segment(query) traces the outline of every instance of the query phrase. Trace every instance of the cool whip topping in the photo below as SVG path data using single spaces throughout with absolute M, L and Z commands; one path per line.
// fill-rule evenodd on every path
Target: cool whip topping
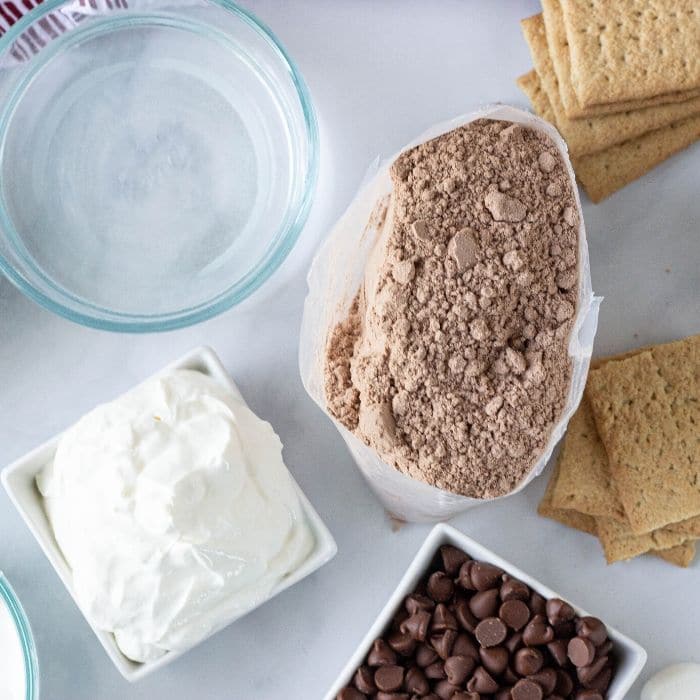
M 184 650 L 269 596 L 273 586 L 302 563 L 312 548 L 313 538 L 281 454 L 282 444 L 270 425 L 257 417 L 240 399 L 201 372 L 180 369 L 148 381 L 113 402 L 95 408 L 62 436 L 53 460 L 36 479 L 58 543 L 72 570 L 76 596 L 81 607 L 96 628 L 113 632 L 121 652 L 135 661 L 151 661 L 169 650 Z
M 671 665 L 658 672 L 645 684 L 641 694 L 641 700 L 697 700 L 700 696 L 700 664 L 687 662 Z

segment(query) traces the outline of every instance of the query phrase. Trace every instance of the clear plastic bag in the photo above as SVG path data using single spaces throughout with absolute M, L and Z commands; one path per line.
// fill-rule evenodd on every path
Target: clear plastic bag
M 377 159 L 370 168 L 364 183 L 350 205 L 320 247 L 312 263 L 308 276 L 309 291 L 305 303 L 300 338 L 300 372 L 307 392 L 336 425 L 364 477 L 390 514 L 405 521 L 428 522 L 448 519 L 460 512 L 489 501 L 461 496 L 432 486 L 406 476 L 381 460 L 375 452 L 328 413 L 324 388 L 324 359 L 328 335 L 337 323 L 346 318 L 363 278 L 366 263 L 379 231 L 370 223 L 375 206 L 393 192 L 389 169 L 396 156 L 382 162 Z M 600 299 L 593 296 L 588 250 L 582 214 L 579 235 L 579 291 L 577 311 L 568 349 L 573 365 L 572 380 L 566 405 L 560 420 L 555 426 L 545 449 L 529 474 L 511 494 L 519 491 L 543 470 L 581 399 L 586 380 L 597 324 Z M 529 113 L 506 106 L 496 105 L 435 125 L 402 150 L 410 148 L 477 119 L 486 118 L 507 120 L 538 129 L 550 136 L 561 153 L 573 182 L 574 176 L 564 141 L 550 124 Z M 581 205 L 576 192 L 576 203 L 581 215 Z

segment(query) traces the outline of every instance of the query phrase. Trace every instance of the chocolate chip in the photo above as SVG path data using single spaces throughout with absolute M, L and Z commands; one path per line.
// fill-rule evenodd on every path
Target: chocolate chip
M 465 589 L 468 590 L 476 590 L 471 579 L 471 572 L 476 563 L 474 560 L 467 560 L 460 568 L 457 583 Z
M 547 644 L 547 649 L 556 663 L 561 667 L 566 666 L 568 661 L 567 642 L 562 639 L 558 639 Z
M 554 639 L 553 629 L 548 625 L 545 617 L 540 614 L 536 614 L 523 630 L 523 641 L 528 646 L 534 646 L 546 644 L 550 642 Z
M 493 675 L 501 675 L 507 668 L 510 656 L 508 651 L 505 647 L 498 646 L 487 648 L 481 648 L 479 652 L 482 665 Z
M 447 629 L 456 630 L 458 629 L 458 624 L 455 617 L 443 603 L 437 604 L 437 606 L 433 614 L 431 626 L 431 632 L 441 632 Z
M 577 668 L 577 675 L 579 680 L 585 687 L 589 687 L 594 679 L 601 673 L 608 663 L 608 657 L 600 657 L 588 665 L 585 665 Z
M 391 629 L 395 631 L 400 629 L 401 623 L 409 617 L 409 613 L 404 609 L 406 608 L 401 608 L 393 617 L 391 625 Z
M 575 612 L 571 605 L 560 599 L 556 598 L 546 602 L 546 615 L 551 625 L 554 626 L 562 622 L 568 622 L 574 619 L 575 615 Z
M 363 693 L 368 694 L 376 693 L 377 689 L 374 680 L 374 672 L 367 666 L 361 666 L 357 671 L 353 679 L 354 686 Z
M 515 599 L 525 601 L 529 601 L 531 592 L 528 586 L 521 581 L 512 578 L 508 578 L 502 583 L 500 590 L 500 596 L 502 601 L 506 601 Z
M 532 591 L 529 602 L 529 606 L 531 611 L 533 615 L 545 615 L 546 611 L 546 601 L 541 595 L 534 591 Z
M 481 697 L 479 693 L 472 692 L 466 691 L 459 691 L 452 696 L 451 700 L 481 700 Z M 426 700 L 424 697 L 422 700 Z
M 418 644 L 416 651 L 416 662 L 421 667 L 426 667 L 438 660 L 438 656 L 434 649 L 426 644 Z
M 479 650 L 474 642 L 473 642 L 471 637 L 464 633 L 459 633 L 455 641 L 452 650 L 452 655 L 459 656 L 467 656 L 479 660 Z
M 337 700 L 367 700 L 367 696 L 354 688 L 346 687 L 339 692 L 337 696 Z
M 520 630 L 526 625 L 530 618 L 530 611 L 526 603 L 518 599 L 511 599 L 503 602 L 499 609 L 499 616 L 511 629 Z
M 457 686 L 462 685 L 473 671 L 476 665 L 474 658 L 465 656 L 451 656 L 444 662 L 444 667 L 447 678 L 449 682 Z
M 448 629 L 441 633 L 431 636 L 430 643 L 441 659 L 446 660 L 451 654 L 453 645 L 457 635 L 456 631 Z
M 426 596 L 418 594 L 414 594 L 407 597 L 405 603 L 405 608 L 410 615 L 413 615 L 420 611 L 432 611 L 435 607 L 435 602 Z
M 506 647 L 511 654 L 514 654 L 518 649 L 522 647 L 523 643 L 522 638 L 522 633 L 516 632 L 509 637 L 506 641 L 504 646 Z
M 479 621 L 471 611 L 468 600 L 460 599 L 455 603 L 455 614 L 458 621 L 461 626 L 468 631 L 473 633 Z
M 383 639 L 377 639 L 373 644 L 367 659 L 368 666 L 375 667 L 389 665 L 394 665 L 396 662 L 396 654 Z
M 379 691 L 376 696 L 376 700 L 409 700 L 409 695 L 405 693 L 400 693 Z
M 557 681 L 557 672 L 552 668 L 546 668 L 529 676 L 529 680 L 536 682 L 542 689 L 545 696 L 549 696 L 555 689 Z
M 605 669 L 592 680 L 583 684 L 588 688 L 604 692 L 608 689 L 612 678 L 612 668 L 609 667 Z
M 427 678 L 432 680 L 441 679 L 445 678 L 446 676 L 444 669 L 444 661 L 437 661 L 425 667 L 424 672 Z
M 596 648 L 596 656 L 604 656 L 609 654 L 612 650 L 613 646 L 612 641 L 608 640 L 601 645 Z
M 505 670 L 502 677 L 503 681 L 513 686 L 519 679 L 519 677 L 510 667 Z
M 563 697 L 569 697 L 573 691 L 574 687 L 574 682 L 569 673 L 560 669 L 557 672 L 557 680 L 554 689 L 555 693 Z
M 511 700 L 512 696 L 510 687 L 506 687 L 499 690 L 494 696 L 494 700 Z M 478 700 L 479 696 L 477 696 L 477 700 Z
M 406 671 L 404 684 L 404 688 L 407 692 L 416 694 L 422 696 L 430 692 L 430 685 L 423 671 L 417 667 L 411 667 Z
M 593 644 L 590 640 L 580 637 L 575 637 L 569 641 L 567 649 L 567 654 L 572 663 L 577 667 L 585 667 L 592 663 L 595 656 L 595 648 Z
M 474 587 L 478 591 L 485 591 L 499 585 L 503 574 L 503 570 L 493 565 L 483 562 L 477 562 L 471 569 L 471 581 Z
M 445 545 L 439 548 L 443 567 L 446 573 L 451 576 L 455 576 L 459 571 L 464 562 L 469 561 L 469 556 L 461 550 L 451 545 Z
M 425 641 L 431 620 L 431 614 L 425 610 L 419 610 L 401 624 L 400 631 L 409 635 L 413 639 L 419 641 Z
M 595 690 L 579 690 L 575 696 L 575 700 L 604 700 L 604 696 L 599 692 Z
M 374 677 L 375 684 L 380 691 L 391 692 L 397 691 L 402 687 L 404 679 L 404 671 L 402 667 L 395 665 L 380 666 L 376 671 Z
M 607 639 L 607 631 L 605 625 L 597 618 L 588 616 L 580 619 L 576 629 L 579 636 L 589 639 L 595 646 L 601 646 Z
M 473 595 L 469 602 L 469 608 L 473 615 L 480 620 L 494 616 L 498 608 L 498 589 L 493 588 L 488 590 L 480 591 Z
M 453 595 L 454 587 L 453 581 L 443 571 L 437 571 L 430 576 L 427 583 L 427 594 L 435 601 L 441 603 L 449 601 Z
M 553 625 L 552 626 L 554 633 L 556 639 L 568 639 L 576 635 L 575 625 L 573 621 L 567 622 L 559 622 Z
M 397 653 L 403 656 L 409 656 L 414 653 L 416 646 L 416 641 L 406 632 L 397 631 L 390 634 L 387 639 L 389 646 Z
M 543 690 L 537 683 L 528 679 L 520 679 L 511 690 L 512 700 L 542 700 L 543 696 Z
M 515 653 L 513 665 L 516 672 L 521 676 L 528 676 L 538 672 L 542 667 L 544 663 L 544 658 L 542 654 L 538 649 L 526 647 L 519 650 Z
M 460 690 L 458 686 L 453 685 L 446 680 L 441 680 L 435 685 L 434 690 L 435 694 L 442 700 L 451 700 L 456 692 Z
M 500 686 L 498 684 L 493 678 L 484 668 L 480 666 L 474 672 L 467 684 L 467 691 L 476 692 L 484 694 L 490 694 L 496 692 Z
M 491 647 L 499 645 L 505 640 L 507 633 L 507 629 L 503 621 L 496 617 L 488 617 L 480 622 L 475 631 L 476 638 L 482 647 Z

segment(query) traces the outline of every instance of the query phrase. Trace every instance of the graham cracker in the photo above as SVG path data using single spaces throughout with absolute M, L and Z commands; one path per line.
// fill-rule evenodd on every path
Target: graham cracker
M 552 496 L 555 489 L 559 473 L 559 466 L 556 465 L 548 483 L 545 493 L 538 507 L 538 514 L 561 523 L 567 526 L 587 533 L 593 535 L 597 535 L 596 526 L 595 518 L 575 510 L 557 508 L 552 505 Z
M 696 0 L 626 0 L 622 3 L 608 0 L 566 0 L 562 7 L 571 60 L 571 80 L 580 103 L 584 106 L 615 103 L 677 94 L 700 87 L 700 12 Z
M 664 529 L 669 530 L 667 531 L 683 534 L 696 539 L 700 539 L 700 516 L 695 516 L 688 519 L 667 525 Z
M 622 113 L 583 119 L 572 119 L 567 116 L 560 94 L 560 87 L 551 57 L 551 53 L 545 32 L 545 23 L 542 14 L 522 20 L 521 26 L 543 88 L 549 99 L 555 118 L 557 126 L 568 146 L 572 156 L 579 156 L 597 152 L 690 116 L 700 114 L 700 97 L 681 103 L 629 111 Z
M 527 73 L 519 77 L 516 82 L 521 91 L 528 97 L 536 114 L 545 120 L 556 126 L 555 116 L 548 98 L 542 87 L 539 77 L 535 70 L 532 70 Z
M 549 51 L 558 82 L 559 91 L 564 110 L 567 116 L 572 119 L 597 116 L 614 113 L 638 110 L 665 104 L 682 103 L 690 99 L 700 97 L 700 91 L 696 90 L 669 95 L 655 96 L 641 100 L 620 101 L 612 104 L 600 104 L 585 106 L 580 103 L 572 84 L 570 51 L 562 7 L 562 0 L 542 0 L 545 29 Z
M 684 533 L 670 531 L 666 528 L 662 528 L 640 535 L 631 532 L 628 525 L 609 518 L 601 517 L 596 519 L 596 531 L 604 551 L 607 563 L 631 559 L 652 550 L 664 550 L 679 545 L 692 538 Z
M 625 524 L 628 520 L 611 475 L 606 451 L 598 433 L 592 411 L 588 400 L 584 394 L 577 410 L 570 420 L 558 461 L 558 477 L 551 496 L 552 507 L 566 509 L 574 509 L 588 515 L 609 518 Z M 608 362 L 626 359 L 649 349 L 645 347 L 631 350 L 613 356 L 591 359 L 591 369 L 597 369 Z M 682 528 L 678 531 L 691 535 L 695 532 Z M 696 536 L 700 538 L 700 520 L 698 526 L 699 530 Z
M 574 510 L 554 508 L 551 502 L 552 494 L 556 486 L 559 468 L 555 467 L 542 500 L 538 507 L 538 514 L 571 528 L 596 536 L 597 532 L 596 518 Z M 678 566 L 687 567 L 693 561 L 695 554 L 695 540 L 687 540 L 683 543 L 667 549 L 653 550 L 646 552 Z
M 688 541 L 684 543 L 668 549 L 652 552 L 654 555 L 680 567 L 687 568 L 694 560 L 696 552 L 696 541 Z
M 597 153 L 572 159 L 576 174 L 581 184 L 591 200 L 596 204 L 641 177 L 673 155 L 696 142 L 700 137 L 700 115 L 670 125 Z
M 700 510 L 700 334 L 677 342 L 656 346 L 624 360 L 610 362 L 590 372 L 586 391 L 600 436 L 605 446 L 613 479 L 616 483 L 633 533 L 642 534 L 697 516 Z
M 628 522 L 604 517 L 596 518 L 596 531 L 605 549 L 622 547 L 627 551 L 648 551 L 648 549 L 660 549 L 675 545 L 670 544 L 677 541 L 695 540 L 700 538 L 700 517 L 696 516 L 680 522 L 668 525 L 653 531 L 639 535 L 633 532 Z
M 579 157 L 573 157 L 572 162 L 578 179 L 591 200 L 596 204 L 645 174 L 666 159 L 700 139 L 700 115 L 657 130 L 597 153 Z M 530 99 L 536 112 L 543 118 L 556 124 L 556 120 L 550 105 L 544 106 L 547 97 L 541 86 L 536 72 L 533 71 L 518 79 L 517 83 Z
M 572 509 L 591 516 L 602 516 L 624 522 L 626 518 L 624 509 L 611 478 L 605 447 L 599 437 L 589 403 L 585 396 L 569 422 L 558 461 L 558 478 L 551 497 L 551 503 L 554 508 Z

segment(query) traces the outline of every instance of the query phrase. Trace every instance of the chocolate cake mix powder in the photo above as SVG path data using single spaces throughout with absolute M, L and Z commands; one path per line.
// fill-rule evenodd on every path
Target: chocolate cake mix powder
M 566 402 L 572 375 L 567 347 L 575 316 L 578 291 L 578 211 L 570 177 L 558 150 L 546 134 L 511 122 L 481 119 L 402 153 L 391 167 L 393 191 L 390 201 L 378 203 L 378 238 L 368 262 L 363 283 L 346 319 L 333 328 L 328 341 L 325 368 L 326 397 L 330 413 L 403 474 L 452 492 L 480 499 L 509 493 L 524 479 L 542 452 Z

